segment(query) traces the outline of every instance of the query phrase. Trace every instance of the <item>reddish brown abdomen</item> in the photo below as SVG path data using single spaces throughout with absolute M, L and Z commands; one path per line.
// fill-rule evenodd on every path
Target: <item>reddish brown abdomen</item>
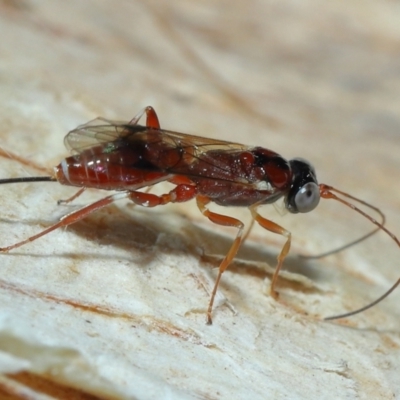
M 140 151 L 132 152 L 129 147 L 123 148 L 116 151 L 109 151 L 103 146 L 97 146 L 84 151 L 77 155 L 66 158 L 55 168 L 55 174 L 57 179 L 61 184 L 75 186 L 111 190 L 135 190 L 168 179 L 170 174 L 154 170 L 151 165 L 142 165 L 146 162 L 142 159 Z

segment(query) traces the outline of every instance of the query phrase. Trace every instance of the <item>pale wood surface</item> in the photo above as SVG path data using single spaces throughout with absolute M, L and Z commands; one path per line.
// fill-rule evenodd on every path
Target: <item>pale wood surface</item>
M 353 212 L 326 200 L 312 214 L 280 216 L 271 206 L 261 212 L 294 232 L 293 248 L 286 265 L 290 273 L 281 282 L 279 303 L 268 297 L 268 284 L 282 240 L 256 227 L 231 270 L 224 275 L 212 326 L 206 326 L 204 313 L 215 273 L 210 271 L 226 252 L 235 232 L 212 225 L 201 216 L 194 203 L 151 210 L 133 208 L 123 202 L 102 211 L 84 221 L 0 257 L 0 372 L 28 371 L 104 397 L 150 399 L 313 399 L 400 398 L 398 373 L 400 366 L 400 317 L 398 292 L 374 309 L 349 320 L 330 324 L 319 318 L 357 308 L 383 293 L 400 275 L 399 250 L 383 233 L 339 255 L 315 261 L 301 261 L 295 255 L 329 250 L 370 230 L 370 225 Z M 62 139 L 67 131 L 99 115 L 109 118 L 128 120 L 148 103 L 156 108 L 163 128 L 270 148 L 288 157 L 301 156 L 313 162 L 320 180 L 379 206 L 387 216 L 387 226 L 400 235 L 400 116 L 400 7 L 396 2 L 344 1 L 222 1 L 116 2 L 95 0 L 61 2 L 20 0 L 0 2 L 0 99 L 1 177 L 44 174 L 43 169 L 53 167 L 67 154 Z M 0 186 L 2 210 L 0 224 L 1 247 L 27 237 L 72 209 L 73 205 L 56 207 L 56 200 L 70 196 L 75 189 L 45 183 Z M 102 195 L 91 191 L 75 201 L 79 206 Z M 248 221 L 247 211 L 220 210 Z M 18 385 L 8 374 L 0 384 Z M 5 153 L 10 151 L 23 159 L 8 160 Z

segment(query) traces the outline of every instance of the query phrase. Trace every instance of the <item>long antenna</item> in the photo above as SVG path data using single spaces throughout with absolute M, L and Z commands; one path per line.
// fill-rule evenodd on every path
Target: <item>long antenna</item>
M 385 219 L 384 214 L 376 207 L 366 202 L 330 186 L 324 184 L 320 184 L 320 197 L 327 199 L 333 199 L 338 201 L 357 212 L 369 220 L 380 229 L 393 239 L 396 244 L 400 247 L 400 241 L 393 233 L 383 226 Z M 362 312 L 374 306 L 383 300 L 393 292 L 400 284 L 400 277 L 384 294 L 377 299 L 363 307 L 347 313 L 324 318 L 326 320 L 332 320 L 352 316 Z M 332 191 L 336 192 L 343 196 L 351 199 L 375 211 L 382 216 L 383 222 L 381 223 L 376 220 L 353 204 L 335 195 Z
M 380 228 L 376 228 L 370 232 L 354 240 L 335 249 L 324 252 L 319 254 L 313 255 L 298 255 L 299 258 L 308 259 L 319 259 L 340 252 L 349 248 L 359 243 L 360 243 L 370 237 L 376 233 L 380 230 Z M 385 217 L 381 222 L 382 225 L 386 224 L 385 223 Z
M 397 287 L 400 283 L 400 277 L 392 286 L 389 290 L 387 290 L 384 294 L 374 301 L 369 304 L 354 311 L 329 317 L 325 317 L 324 320 L 332 320 L 336 319 L 345 318 L 362 312 L 367 310 L 371 308 L 383 300 L 391 294 Z
M 379 225 L 377 228 L 359 238 L 352 241 L 335 249 L 331 250 L 315 255 L 299 255 L 300 258 L 313 259 L 317 259 L 321 258 L 337 253 L 353 246 L 365 240 L 373 235 L 378 232 L 381 228 Z M 376 207 L 364 201 L 347 194 L 339 191 L 335 189 L 331 188 L 331 190 L 335 190 L 339 193 L 352 199 L 372 209 L 381 216 L 380 226 L 385 226 L 386 218 L 382 211 Z

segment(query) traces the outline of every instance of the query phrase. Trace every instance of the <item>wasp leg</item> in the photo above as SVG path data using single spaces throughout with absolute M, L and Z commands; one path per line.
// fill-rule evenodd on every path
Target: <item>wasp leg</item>
M 247 240 L 253 228 L 255 220 L 254 219 L 253 217 L 249 225 L 246 230 L 245 234 L 243 235 L 242 242 L 243 243 Z
M 56 223 L 45 229 L 37 234 L 32 236 L 27 239 L 6 247 L 0 248 L 0 252 L 7 252 L 13 249 L 33 241 L 61 227 L 64 227 L 72 224 L 84 218 L 88 215 L 112 203 L 117 200 L 127 197 L 132 200 L 137 204 L 149 207 L 164 204 L 171 202 L 184 202 L 196 196 L 196 187 L 192 185 L 183 184 L 175 187 L 170 193 L 159 196 L 143 192 L 122 192 L 111 195 L 97 201 L 64 216 Z
M 128 192 L 122 192 L 106 197 L 88 205 L 80 209 L 70 213 L 62 217 L 58 223 L 54 224 L 42 231 L 37 234 L 32 236 L 27 239 L 6 247 L 0 248 L 0 252 L 7 252 L 13 249 L 33 241 L 61 227 L 65 227 L 74 223 L 84 218 L 93 212 L 107 206 L 115 201 L 128 196 Z
M 68 198 L 64 200 L 65 199 L 61 199 L 57 201 L 58 206 L 59 205 L 62 204 L 66 204 L 71 202 L 80 196 L 86 189 L 84 186 L 83 188 L 79 189 L 75 194 Z
M 145 112 L 146 114 L 146 126 L 150 128 L 156 129 L 160 129 L 160 125 L 157 114 L 156 113 L 153 107 L 149 106 L 143 108 L 140 112 L 135 115 L 129 123 L 129 125 L 137 125 L 138 122 L 143 115 Z
M 240 220 L 224 215 L 219 214 L 212 212 L 205 207 L 211 201 L 207 196 L 196 196 L 197 205 L 202 214 L 212 222 L 219 225 L 236 227 L 238 230 L 236 237 L 228 252 L 220 264 L 218 273 L 214 287 L 212 291 L 207 313 L 207 324 L 212 324 L 212 309 L 218 286 L 223 273 L 229 266 L 236 254 L 240 246 L 242 239 L 244 224 Z
M 128 198 L 138 205 L 145 207 L 154 207 L 160 205 L 164 205 L 170 203 L 174 203 L 185 202 L 195 197 L 197 193 L 197 188 L 192 184 L 180 184 L 177 186 L 168 193 L 160 195 L 156 195 L 148 192 L 130 191 L 128 195 Z
M 146 115 L 146 126 L 152 128 L 156 129 L 160 129 L 160 125 L 158 117 L 155 111 L 152 106 L 147 106 L 144 111 L 145 111 Z
M 280 269 L 282 268 L 283 262 L 289 251 L 291 243 L 291 233 L 287 230 L 279 225 L 263 217 L 257 212 L 255 208 L 250 207 L 251 213 L 254 219 L 260 226 L 269 231 L 286 237 L 286 241 L 282 249 L 277 258 L 278 259 L 278 263 L 272 278 L 270 292 L 272 297 L 277 298 L 279 294 L 275 289 Z

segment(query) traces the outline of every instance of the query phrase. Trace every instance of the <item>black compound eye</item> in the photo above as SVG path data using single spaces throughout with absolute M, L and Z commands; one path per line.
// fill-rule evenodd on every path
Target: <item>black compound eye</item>
M 299 213 L 305 213 L 311 211 L 316 208 L 320 200 L 320 195 L 319 188 L 317 184 L 313 182 L 308 182 L 300 188 L 300 189 L 297 193 L 294 198 L 294 202 L 297 209 Z

